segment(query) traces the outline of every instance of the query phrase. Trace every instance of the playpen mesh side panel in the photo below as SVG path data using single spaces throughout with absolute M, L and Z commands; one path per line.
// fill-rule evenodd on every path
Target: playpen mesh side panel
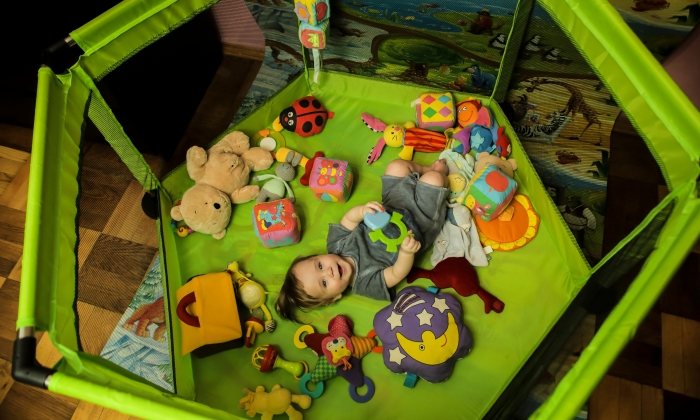
M 444 1 L 438 4 L 398 1 L 369 0 L 365 1 L 331 1 L 331 28 L 328 45 L 322 52 L 325 68 L 389 80 L 422 85 L 430 89 L 455 90 L 490 95 L 493 91 L 501 63 L 503 49 L 493 45 L 504 45 L 512 26 L 517 0 L 492 0 L 488 5 L 455 1 Z M 474 74 L 466 71 L 470 66 L 476 66 Z M 503 35 L 502 39 L 498 42 L 497 37 Z
M 700 236 L 700 202 L 695 195 L 696 183 L 691 181 L 671 192 L 649 218 L 652 218 L 672 200 L 676 202 L 666 225 L 662 231 L 656 249 L 651 254 L 635 280 L 629 287 L 618 304 L 608 316 L 591 343 L 588 350 L 583 352 L 578 363 L 567 375 L 547 402 L 538 412 L 537 418 L 559 418 L 572 415 L 585 401 L 597 385 L 615 358 L 633 336 L 637 327 L 661 294 L 675 272 Z
M 91 120 L 114 149 L 122 160 L 131 171 L 134 177 L 139 181 L 142 186 L 148 190 L 154 189 L 158 184 L 157 179 L 141 155 L 136 149 L 111 111 L 99 94 L 95 90 L 92 95 L 88 114 Z
M 145 191 L 114 150 L 108 144 L 86 141 L 82 143 L 81 160 L 77 256 L 78 260 L 77 301 L 78 333 L 82 351 L 102 357 L 144 378 L 166 390 L 174 391 L 171 362 L 170 335 L 166 330 L 162 297 L 163 289 L 157 263 L 158 239 L 155 222 L 143 213 L 141 201 Z M 92 133 L 97 129 L 89 123 Z
M 617 11 L 605 0 L 593 0 L 582 3 L 572 0 L 541 0 L 540 2 L 556 20 L 557 24 L 567 31 L 588 57 L 596 57 L 591 63 L 600 78 L 610 87 L 614 87 L 613 99 L 622 106 L 635 127 L 639 130 L 660 166 L 670 188 L 678 188 L 691 179 L 696 179 L 699 173 L 697 162 L 700 155 L 700 147 L 696 139 L 700 128 L 700 121 L 697 110 L 649 52 L 624 22 Z
M 391 373 L 377 354 L 368 355 L 363 361 L 363 372 L 375 382 L 376 396 L 366 404 L 354 404 L 347 394 L 347 383 L 340 379 L 328 381 L 324 394 L 306 413 L 312 418 L 329 416 L 354 419 L 359 416 L 395 418 L 442 417 L 478 418 L 485 413 L 561 314 L 575 293 L 574 280 L 586 276 L 588 269 L 559 220 L 547 217 L 533 241 L 513 253 L 494 253 L 491 266 L 478 269 L 483 287 L 507 303 L 504 313 L 485 315 L 483 304 L 477 297 L 461 298 L 466 323 L 475 337 L 475 351 L 458 363 L 452 377 L 442 385 L 420 381 L 414 390 L 402 386 L 404 376 Z M 304 139 L 287 132 L 283 133 L 288 146 L 309 156 L 320 149 L 329 156 L 349 161 L 356 175 L 352 196 L 347 204 L 320 202 L 295 179 L 291 184 L 297 198 L 295 206 L 302 225 L 301 244 L 267 250 L 254 235 L 251 226 L 252 203 L 237 205 L 227 235 L 220 242 L 202 234 L 193 234 L 176 240 L 182 280 L 203 272 L 220 271 L 230 260 L 236 260 L 270 291 L 278 290 L 290 261 L 297 256 L 324 251 L 328 223 L 336 223 L 350 207 L 379 197 L 380 177 L 389 162 L 397 157 L 398 149 L 387 148 L 377 163 L 367 166 L 365 162 L 368 151 L 377 142 L 378 134 L 368 130 L 359 117 L 363 111 L 389 121 L 409 121 L 415 115 L 409 104 L 424 89 L 382 82 L 348 75 L 323 73 L 320 80 L 324 90 L 313 92 L 326 108 L 337 113 L 320 135 Z M 262 375 L 249 363 L 253 349 L 237 349 L 203 359 L 192 358 L 198 401 L 234 413 L 239 413 L 232 395 L 239 395 L 243 387 L 280 384 L 296 391 L 299 383 L 282 370 Z M 305 318 L 325 333 L 328 320 L 338 313 L 348 314 L 354 321 L 356 334 L 363 336 L 371 330 L 373 315 L 388 303 L 350 295 L 332 306 L 308 314 Z M 236 127 L 250 134 L 268 125 L 278 111 L 306 92 L 304 80 L 299 80 Z M 278 346 L 282 357 L 289 360 L 305 360 L 312 368 L 316 362 L 309 350 L 296 349 L 291 342 L 297 325 L 281 321 L 273 334 L 260 334 L 255 345 L 272 343 Z M 550 201 L 534 198 L 547 195 L 534 181 L 537 177 L 533 169 L 523 160 L 520 191 L 531 196 L 536 210 L 544 215 L 556 212 Z M 162 184 L 176 201 L 192 183 L 182 167 L 165 178 Z M 423 164 L 432 162 L 437 156 L 417 153 L 415 160 Z M 429 267 L 429 251 L 416 264 Z M 514 154 L 522 157 L 522 151 L 516 143 Z M 429 281 L 417 280 L 419 286 L 428 287 Z M 274 294 L 266 302 L 274 307 Z
M 671 201 L 660 210 L 637 235 L 630 240 L 600 267 L 591 277 L 560 319 L 500 397 L 485 418 L 490 419 L 508 419 L 527 395 L 530 389 L 534 390 L 533 397 L 541 401 L 551 395 L 554 389 L 540 382 L 546 373 L 556 376 L 561 369 L 569 370 L 572 366 L 561 354 L 562 349 L 573 357 L 574 361 L 578 359 L 583 348 L 565 349 L 568 340 L 580 325 L 586 321 L 589 315 L 603 317 L 594 321 L 598 324 L 621 298 L 631 282 L 639 273 L 647 259 L 657 246 L 662 231 L 667 223 L 677 202 Z

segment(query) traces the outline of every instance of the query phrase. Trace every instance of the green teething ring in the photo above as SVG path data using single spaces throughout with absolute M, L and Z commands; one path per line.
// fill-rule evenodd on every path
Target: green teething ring
M 308 382 L 311 380 L 311 373 L 307 373 L 301 377 L 300 382 L 300 389 L 301 393 L 309 396 L 314 399 L 319 398 L 322 394 L 324 390 L 325 386 L 323 381 L 316 382 L 316 388 L 314 391 L 310 391 L 307 387 Z
M 399 237 L 393 239 L 386 236 L 382 230 L 376 230 L 369 233 L 370 239 L 374 242 L 380 241 L 386 245 L 388 252 L 397 252 L 398 248 L 406 237 L 410 235 L 405 224 L 402 220 L 403 216 L 397 212 L 393 212 L 389 222 L 395 224 L 399 228 L 400 232 Z

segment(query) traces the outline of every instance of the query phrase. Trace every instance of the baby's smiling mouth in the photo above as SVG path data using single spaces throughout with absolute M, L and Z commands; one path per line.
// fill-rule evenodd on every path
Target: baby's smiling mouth
M 342 278 L 343 276 L 343 269 L 338 263 L 338 272 L 340 277 Z

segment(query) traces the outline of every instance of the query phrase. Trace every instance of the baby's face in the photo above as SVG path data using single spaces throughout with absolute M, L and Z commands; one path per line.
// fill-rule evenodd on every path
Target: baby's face
M 298 263 L 293 267 L 292 272 L 301 283 L 306 293 L 313 297 L 320 299 L 339 299 L 342 293 L 348 286 L 353 276 L 353 264 L 342 257 L 334 254 L 327 254 L 313 257 Z

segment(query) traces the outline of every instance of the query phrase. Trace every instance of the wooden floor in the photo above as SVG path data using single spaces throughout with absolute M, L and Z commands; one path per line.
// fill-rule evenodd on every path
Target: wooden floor
M 98 355 L 132 298 L 157 251 L 155 223 L 143 215 L 139 204 L 143 191 L 107 144 L 87 143 L 84 148 L 80 224 L 78 309 L 81 341 L 84 351 Z M 696 305 L 700 298 L 700 257 L 694 252 L 688 259 L 591 398 L 589 408 L 589 420 L 640 419 L 700 419 L 700 306 Z M 0 124 L 0 419 L 60 419 L 135 419 L 124 414 L 13 382 L 10 373 L 19 288 L 28 174 L 31 155 L 31 129 Z M 59 360 L 59 353 L 50 343 L 48 335 L 40 335 L 37 355 L 39 362 L 48 366 Z M 160 177 L 161 160 L 148 156 L 147 160 Z
M 78 299 L 79 333 L 83 351 L 98 355 L 127 308 L 157 252 L 156 222 L 142 214 L 140 203 L 144 191 L 112 149 L 104 144 L 86 142 L 83 148 L 83 159 L 79 224 L 79 248 L 78 252 L 79 274 Z M 136 418 L 107 409 L 14 382 L 10 375 L 13 343 L 15 338 L 15 323 L 17 315 L 28 176 L 31 153 L 31 129 L 0 124 L 0 419 L 59 420 L 66 419 L 123 420 Z M 48 334 L 39 334 L 37 358 L 42 365 L 52 366 L 61 356 L 51 343 Z M 145 157 L 158 176 L 164 162 L 160 158 Z

